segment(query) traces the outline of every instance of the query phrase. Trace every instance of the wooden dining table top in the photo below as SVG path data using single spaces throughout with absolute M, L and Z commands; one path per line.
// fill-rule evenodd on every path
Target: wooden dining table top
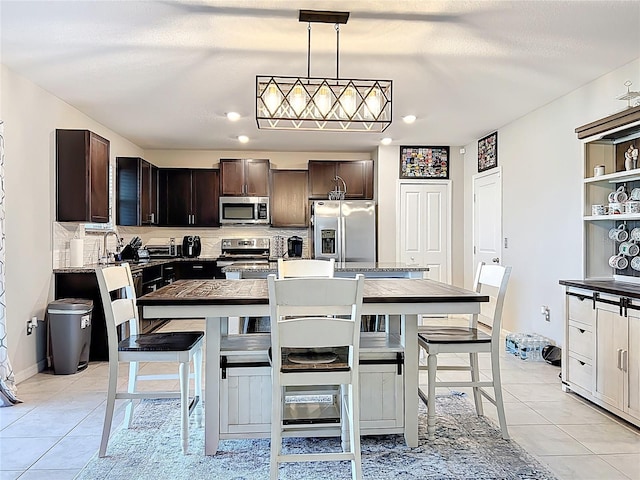
M 138 306 L 153 306 L 181 304 L 186 305 L 240 305 L 269 304 L 267 279 L 207 279 L 203 280 L 179 280 L 138 298 Z M 366 278 L 364 285 L 363 303 L 430 303 L 489 302 L 489 296 L 454 286 L 427 279 Z

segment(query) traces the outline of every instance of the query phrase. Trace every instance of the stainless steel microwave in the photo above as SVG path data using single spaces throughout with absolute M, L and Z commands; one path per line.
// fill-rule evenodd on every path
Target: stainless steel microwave
M 220 224 L 270 224 L 269 209 L 269 197 L 220 197 Z

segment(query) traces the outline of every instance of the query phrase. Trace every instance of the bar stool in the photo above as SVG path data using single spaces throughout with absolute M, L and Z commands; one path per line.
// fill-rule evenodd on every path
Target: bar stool
M 270 479 L 277 480 L 279 463 L 288 462 L 333 461 L 350 460 L 352 479 L 361 479 L 361 467 L 359 415 L 359 361 L 360 315 L 364 284 L 364 275 L 357 275 L 355 279 L 347 278 L 300 278 L 276 279 L 275 275 L 269 275 L 268 280 L 271 320 L 272 401 Z M 340 429 L 344 451 L 324 453 L 282 454 L 282 434 L 295 435 L 295 426 L 289 426 L 284 418 L 285 398 L 286 389 L 325 386 L 332 388 L 340 386 Z M 328 347 L 334 348 L 336 353 L 314 353 L 314 349 L 323 349 Z
M 479 331 L 477 327 L 478 314 L 471 315 L 468 327 L 431 326 L 418 326 L 418 338 L 419 348 L 423 348 L 427 354 L 427 366 L 419 366 L 419 370 L 428 370 L 428 391 L 426 395 L 419 387 L 418 392 L 421 399 L 427 406 L 427 430 L 429 439 L 433 439 L 435 432 L 435 391 L 437 387 L 472 387 L 477 415 L 483 415 L 482 397 L 486 398 L 496 407 L 503 439 L 509 439 L 504 409 L 499 362 L 501 322 L 504 299 L 512 267 L 479 263 L 473 290 L 490 296 L 490 302 L 483 303 L 480 315 L 487 319 L 487 323 L 492 325 L 491 336 Z M 440 366 L 437 362 L 438 353 L 469 353 L 469 365 L 459 366 L 446 365 Z M 479 381 L 478 352 L 490 352 L 492 372 L 492 379 L 488 381 Z M 436 372 L 445 370 L 470 371 L 472 381 L 436 381 Z M 493 397 L 484 387 L 494 388 Z

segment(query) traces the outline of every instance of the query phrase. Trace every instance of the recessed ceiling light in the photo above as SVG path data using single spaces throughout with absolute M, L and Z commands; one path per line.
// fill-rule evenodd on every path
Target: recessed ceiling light
M 416 116 L 414 115 L 407 115 L 403 117 L 402 116 L 403 121 L 408 124 L 414 123 L 416 119 Z
M 386 137 L 382 139 L 381 139 L 380 143 L 383 145 L 390 145 L 392 142 L 392 138 L 390 137 Z
M 240 119 L 241 117 L 241 115 L 239 113 L 235 112 L 228 112 L 226 115 L 226 116 L 230 121 L 234 121 L 234 122 Z
M 245 135 L 239 135 L 237 138 L 240 143 L 247 143 L 249 141 L 249 137 Z

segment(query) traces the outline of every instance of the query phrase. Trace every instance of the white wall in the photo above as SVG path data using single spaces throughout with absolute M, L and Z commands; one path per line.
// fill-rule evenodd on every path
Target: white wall
M 44 328 L 37 329 L 36 334 L 26 335 L 26 321 L 33 316 L 43 319 L 47 304 L 52 298 L 52 223 L 55 217 L 55 128 L 89 129 L 111 141 L 111 159 L 118 155 L 142 155 L 142 150 L 32 83 L 1 65 L 0 115 L 5 124 L 6 255 L 6 303 L 8 346 L 10 359 L 18 382 L 37 372 L 36 359 L 44 358 Z
M 395 228 L 388 228 L 397 224 L 396 220 L 399 215 L 399 193 L 400 189 L 399 170 L 399 164 L 400 146 L 380 146 L 377 151 L 377 168 L 378 216 L 378 258 L 380 262 L 397 262 L 397 242 L 398 236 Z M 458 146 L 450 146 L 450 178 L 452 182 L 452 203 L 451 207 L 452 223 L 451 247 L 452 251 L 452 284 L 462 286 L 464 281 L 464 199 L 464 159 Z M 428 145 L 428 137 L 423 144 Z
M 583 167 L 582 162 L 582 144 L 577 138 L 574 128 L 624 109 L 627 104 L 614 98 L 627 90 L 623 83 L 630 79 L 635 86 L 640 84 L 640 58 L 511 123 L 498 129 L 498 164 L 503 167 L 503 236 L 508 238 L 508 248 L 503 250 L 503 264 L 511 265 L 513 269 L 505 303 L 504 328 L 510 331 L 542 333 L 562 345 L 564 316 L 564 294 L 558 280 L 582 278 L 582 224 L 581 200 Z M 465 261 L 465 285 L 470 286 L 473 280 L 472 249 L 472 205 L 471 200 L 472 176 L 477 173 L 477 141 L 466 146 L 465 163 Z M 548 305 L 551 310 L 551 323 L 545 322 L 540 312 L 541 305 Z

